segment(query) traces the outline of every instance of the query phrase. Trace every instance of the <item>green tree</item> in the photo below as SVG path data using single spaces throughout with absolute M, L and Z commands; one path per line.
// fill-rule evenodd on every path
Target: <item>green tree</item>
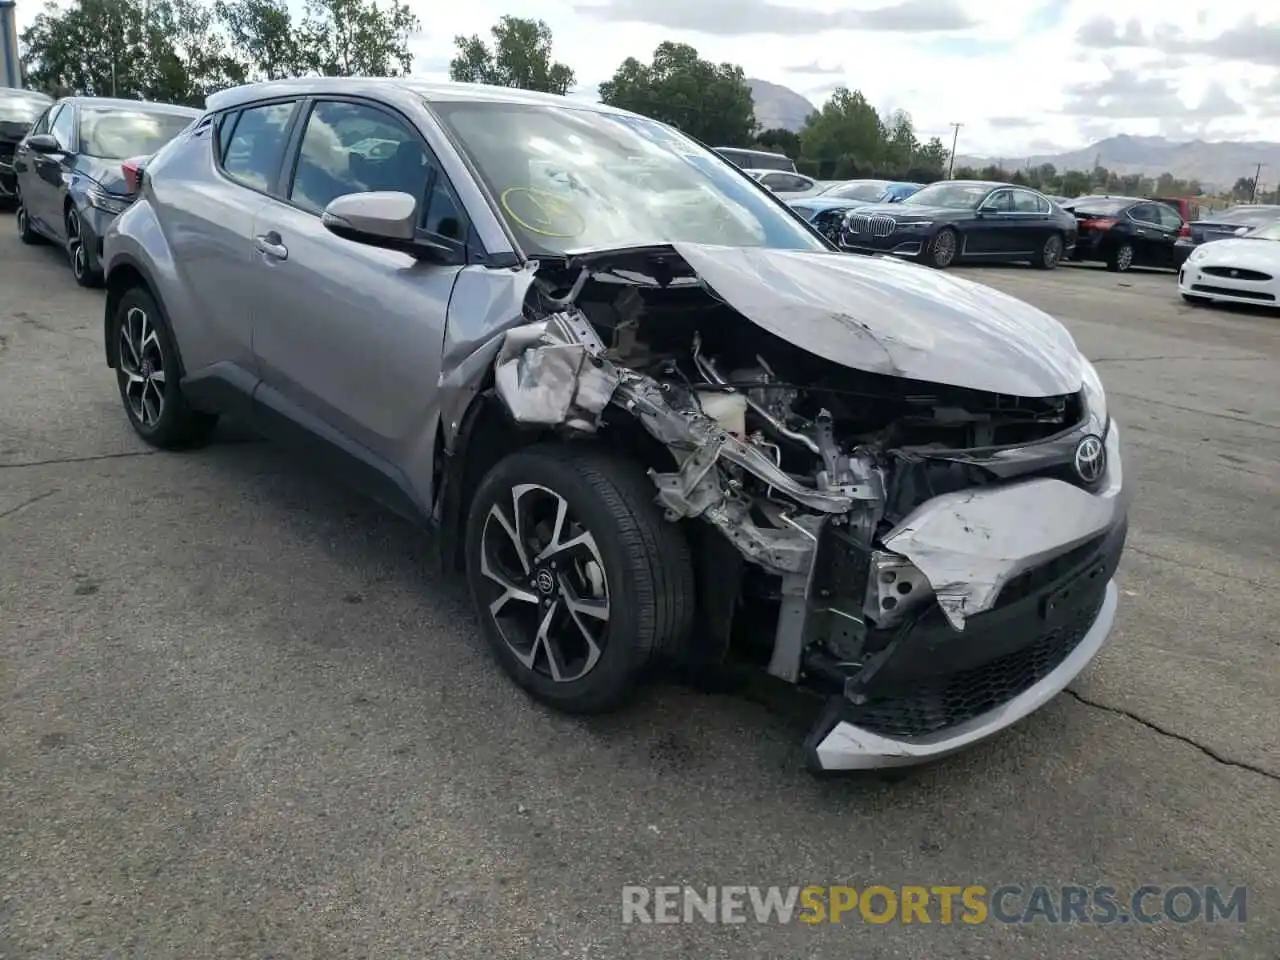
M 880 162 L 885 174 L 902 177 L 914 165 L 919 146 L 910 114 L 902 110 L 897 110 L 882 123 L 882 137 L 884 148 Z
M 824 175 L 840 178 L 878 171 L 885 154 L 882 123 L 878 114 L 860 92 L 839 87 L 820 110 L 810 116 L 800 134 L 803 156 L 819 163 Z
M 928 142 L 921 146 L 915 159 L 914 167 L 926 171 L 933 177 L 940 178 L 945 174 L 950 158 L 950 148 L 937 137 L 931 137 Z
M 795 160 L 801 156 L 799 135 L 794 132 L 780 127 L 761 131 L 756 137 L 756 143 L 762 148 L 782 153 Z
M 395 0 L 380 4 L 375 0 L 307 0 L 305 13 L 301 26 L 302 60 L 308 68 L 324 76 L 395 76 L 409 73 L 412 68 L 413 56 L 408 47 L 409 37 L 420 29 L 420 22 L 408 7 Z
M 454 37 L 457 54 L 450 63 L 450 76 L 454 81 L 482 83 L 564 95 L 575 82 L 575 72 L 566 64 L 552 61 L 552 32 L 544 21 L 508 16 L 502 17 L 491 29 L 493 44 L 491 49 L 478 35 Z
M 243 65 L 231 55 L 221 35 L 215 29 L 210 10 L 197 0 L 78 0 L 64 9 L 50 2 L 20 38 L 28 84 L 56 95 L 76 93 L 93 96 L 111 96 L 200 105 L 209 92 L 244 80 Z
M 216 0 L 215 11 L 218 19 L 228 32 L 233 46 L 245 55 L 249 77 L 256 80 L 282 79 L 305 72 L 304 58 L 289 10 L 284 0 Z
M 626 58 L 610 80 L 599 86 L 602 102 L 671 124 L 688 135 L 713 146 L 745 146 L 751 143 L 756 132 L 753 99 L 741 67 L 726 63 L 716 64 L 700 58 L 696 49 L 688 45 L 666 41 L 657 46 L 651 64 L 642 64 L 634 58 Z

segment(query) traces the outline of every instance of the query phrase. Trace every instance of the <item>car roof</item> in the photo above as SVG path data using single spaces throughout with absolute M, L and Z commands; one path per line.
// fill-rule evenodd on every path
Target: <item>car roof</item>
M 1074 198 L 1072 202 L 1091 200 L 1108 200 L 1125 202 L 1130 203 L 1139 203 L 1162 202 L 1157 200 L 1131 197 L 1120 195 L 1098 194 L 1091 194 Z
M 120 98 L 71 96 L 60 99 L 58 103 L 86 106 L 97 106 L 124 109 L 144 109 L 151 112 L 166 113 L 191 117 L 197 117 L 202 113 L 201 109 L 166 103 Z
M 938 181 L 938 183 L 947 183 L 964 186 L 977 186 L 991 188 L 1005 187 L 1023 189 L 1033 189 L 1031 188 L 1009 183 L 994 181 L 968 180 L 957 180 Z
M 603 104 L 559 95 L 483 84 L 433 82 L 410 77 L 370 78 L 342 77 L 304 77 L 257 82 L 223 90 L 208 96 L 206 104 L 208 110 L 221 110 L 276 96 L 337 95 L 372 95 L 389 90 L 414 94 L 429 102 L 451 102 L 466 101 L 564 107 L 626 116 L 630 113 Z

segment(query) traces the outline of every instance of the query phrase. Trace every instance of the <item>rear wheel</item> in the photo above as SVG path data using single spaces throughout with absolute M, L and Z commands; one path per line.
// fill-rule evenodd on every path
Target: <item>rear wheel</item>
M 119 391 L 130 423 L 143 440 L 156 447 L 172 449 L 198 445 L 208 440 L 217 421 L 217 416 L 190 409 L 180 386 L 180 366 L 171 328 L 151 295 L 143 288 L 133 288 L 123 294 L 116 308 L 112 325 Z
M 1064 241 L 1061 235 L 1056 233 L 1049 236 L 1031 262 L 1033 266 L 1040 269 L 1051 270 L 1055 269 L 1061 261 L 1064 250 Z
M 1132 267 L 1134 258 L 1134 247 L 1127 241 L 1122 243 L 1110 253 L 1106 261 L 1107 269 L 1113 272 L 1126 272 Z
M 490 646 L 506 673 L 534 698 L 566 712 L 597 713 L 615 708 L 632 692 L 655 657 L 685 641 L 694 610 L 694 581 L 689 551 L 681 530 L 663 517 L 654 500 L 653 487 L 638 464 L 600 451 L 572 446 L 540 446 L 514 452 L 495 466 L 483 480 L 471 505 L 467 528 L 467 575 L 475 607 Z
M 42 239 L 38 233 L 32 227 L 27 210 L 19 193 L 15 220 L 18 234 L 21 241 L 26 244 L 33 245 L 40 243 Z
M 944 227 L 935 236 L 928 246 L 925 256 L 926 262 L 931 266 L 937 269 L 944 269 L 950 266 L 955 259 L 958 252 L 959 242 L 958 234 L 953 228 Z

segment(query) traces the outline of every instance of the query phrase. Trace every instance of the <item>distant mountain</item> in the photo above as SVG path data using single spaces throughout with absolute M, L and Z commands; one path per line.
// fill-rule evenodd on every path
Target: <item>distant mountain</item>
M 1001 160 L 1006 169 L 1051 163 L 1059 170 L 1092 170 L 1096 164 L 1121 174 L 1139 173 L 1154 177 L 1167 171 L 1180 179 L 1198 179 L 1206 189 L 1228 189 L 1241 177 L 1253 178 L 1258 162 L 1263 164 L 1262 183 L 1280 178 L 1280 143 L 1257 141 L 1237 142 L 1171 141 L 1161 137 L 1118 135 L 1100 141 L 1086 148 L 1059 154 L 1024 157 L 957 157 L 955 164 L 982 167 Z
M 763 130 L 774 129 L 784 129 L 797 132 L 802 128 L 808 116 L 816 110 L 813 104 L 803 96 L 784 86 L 757 79 L 748 78 L 746 82 L 752 93 L 756 121 Z

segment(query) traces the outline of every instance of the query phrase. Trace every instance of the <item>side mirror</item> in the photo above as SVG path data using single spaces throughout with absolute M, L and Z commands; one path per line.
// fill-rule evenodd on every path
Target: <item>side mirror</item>
M 1249 232 L 1251 228 L 1246 226 L 1241 226 L 1234 231 L 1235 236 L 1242 236 Z
M 51 134 L 45 133 L 31 135 L 27 140 L 27 146 L 34 152 L 42 154 L 50 154 L 63 152 L 55 139 Z
M 411 194 L 387 191 L 349 194 L 340 196 L 331 201 L 323 211 L 321 219 L 323 226 L 336 236 L 366 245 L 403 252 L 419 258 L 444 263 L 462 263 L 464 258 L 461 245 L 451 244 L 443 238 L 436 240 L 421 235 L 417 228 L 417 201 Z
M 978 214 L 986 215 L 997 214 L 1001 212 L 995 205 L 984 205 L 977 210 Z

